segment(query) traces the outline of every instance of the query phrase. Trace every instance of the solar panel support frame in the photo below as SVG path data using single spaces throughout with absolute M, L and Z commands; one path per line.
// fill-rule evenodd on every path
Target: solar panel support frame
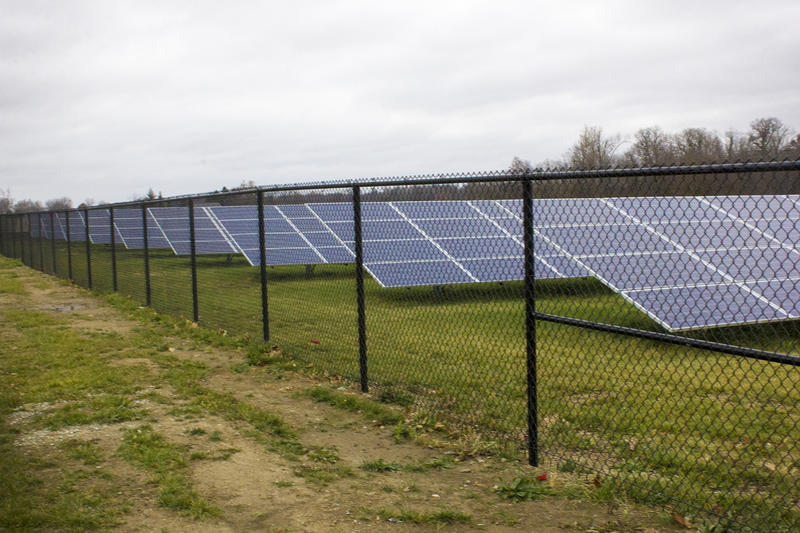
M 191 268 L 192 289 L 193 311 L 193 322 L 198 324 L 199 320 L 198 292 L 197 287 L 196 252 L 195 218 L 194 209 L 194 200 L 189 198 L 188 205 L 189 212 L 190 240 Z
M 150 278 L 149 255 L 149 244 L 147 220 L 147 214 L 148 214 L 146 205 L 143 201 L 141 205 L 143 236 L 143 244 L 144 250 L 143 255 L 144 259 L 145 295 L 146 306 L 151 307 L 151 287 Z
M 524 268 L 525 322 L 526 352 L 527 417 L 528 439 L 528 461 L 531 466 L 538 466 L 538 415 L 536 331 L 535 290 L 535 269 L 534 228 L 532 184 L 530 178 L 522 181 Z
M 259 241 L 260 272 L 262 320 L 262 334 L 264 342 L 268 342 L 270 337 L 269 327 L 268 306 L 267 278 L 266 265 L 266 246 L 264 212 L 264 191 L 259 191 L 257 195 L 257 202 Z
M 354 229 L 356 272 L 356 279 L 358 318 L 359 356 L 359 367 L 361 391 L 366 394 L 368 390 L 367 349 L 366 339 L 365 306 L 363 271 L 362 217 L 361 209 L 360 186 L 353 186 L 353 193 Z

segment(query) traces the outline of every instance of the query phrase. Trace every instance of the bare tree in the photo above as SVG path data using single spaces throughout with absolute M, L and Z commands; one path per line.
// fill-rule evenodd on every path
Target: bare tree
M 46 202 L 46 206 L 48 210 L 58 211 L 63 210 L 67 210 L 72 208 L 72 202 L 70 198 L 66 197 L 51 199 Z
M 703 128 L 687 128 L 674 137 L 674 142 L 676 162 L 687 164 L 714 163 L 723 160 L 724 152 L 722 142 L 716 134 Z
M 40 211 L 44 209 L 41 202 L 28 199 L 17 201 L 14 205 L 14 212 L 18 213 L 22 213 Z
M 800 134 L 798 134 L 788 142 L 782 149 L 780 154 L 782 158 L 796 160 L 800 160 Z
M 530 161 L 521 159 L 521 158 L 515 156 L 513 159 L 509 168 L 509 173 L 514 174 L 523 174 L 532 171 L 533 167 Z
M 661 166 L 669 164 L 673 162 L 675 157 L 673 144 L 671 136 L 667 134 L 657 126 L 640 129 L 635 135 L 633 144 L 627 154 L 629 163 L 639 166 Z
M 750 123 L 751 131 L 748 137 L 749 144 L 752 148 L 754 156 L 762 160 L 771 159 L 778 157 L 780 151 L 790 134 L 790 130 L 779 119 L 772 117 L 767 118 L 759 118 Z
M 602 127 L 593 127 L 585 126 L 576 143 L 568 152 L 568 159 L 571 167 L 581 169 L 604 168 L 610 167 L 615 161 L 614 153 L 621 143 L 619 135 L 608 137 L 603 137 Z
M 14 203 L 9 189 L 4 190 L 0 190 L 0 214 L 7 214 L 12 212 Z
M 733 130 L 729 130 L 725 132 L 724 139 L 724 148 L 726 160 L 730 162 L 739 162 L 748 160 L 751 156 L 750 144 L 747 135 Z

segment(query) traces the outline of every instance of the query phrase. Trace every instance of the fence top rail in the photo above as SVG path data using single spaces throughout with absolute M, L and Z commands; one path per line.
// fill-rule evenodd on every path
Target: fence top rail
M 358 180 L 339 180 L 307 182 L 280 185 L 258 186 L 242 189 L 179 195 L 164 198 L 127 201 L 75 208 L 67 210 L 57 210 L 53 212 L 78 211 L 152 205 L 169 202 L 253 194 L 261 192 L 270 193 L 292 192 L 308 190 L 325 190 L 346 189 L 356 187 L 384 187 L 504 182 L 529 180 L 534 181 L 548 181 L 568 179 L 639 178 L 644 177 L 677 176 L 708 174 L 729 174 L 759 172 L 777 172 L 800 171 L 800 160 L 775 161 L 662 166 L 658 167 L 628 167 L 584 170 L 570 169 L 537 169 L 526 171 L 489 171 L 470 173 L 450 173 L 421 175 L 398 177 L 380 177 Z M 50 210 L 31 211 L 31 214 L 52 212 Z M 24 213 L 8 213 L 19 215 Z

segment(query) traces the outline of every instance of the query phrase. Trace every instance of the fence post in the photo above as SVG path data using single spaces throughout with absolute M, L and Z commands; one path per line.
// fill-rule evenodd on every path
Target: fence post
M 44 266 L 43 243 L 43 227 L 41 211 L 37 214 L 38 234 L 39 249 L 40 269 L 44 273 Z
M 196 259 L 196 249 L 195 226 L 194 203 L 193 199 L 189 199 L 189 215 L 190 233 L 191 255 L 192 294 L 193 302 L 193 322 L 198 323 L 199 319 L 197 284 Z
M 92 289 L 92 281 L 91 258 L 91 249 L 90 228 L 89 213 L 88 208 L 84 208 L 85 228 L 86 249 L 87 271 L 87 283 L 90 290 Z
M 13 234 L 12 236 L 13 240 L 14 249 L 13 250 L 13 257 L 16 258 L 17 256 L 17 249 L 22 247 L 21 246 L 18 230 L 17 232 L 18 226 L 18 215 L 11 215 L 12 230 Z
M 113 292 L 117 292 L 118 288 L 117 277 L 116 248 L 114 220 L 114 208 L 113 206 L 109 208 L 110 232 L 111 253 L 112 273 L 112 284 Z
M 68 278 L 71 282 L 73 279 L 72 259 L 71 242 L 70 212 L 70 211 L 66 209 L 65 214 L 65 226 L 67 245 L 68 276 Z
M 55 225 L 55 215 L 53 211 L 50 211 L 50 223 L 51 243 L 52 265 L 53 270 L 53 274 L 57 276 L 57 269 L 56 248 Z
M 266 271 L 266 258 L 265 227 L 264 214 L 263 191 L 259 190 L 257 194 L 258 223 L 259 239 L 260 269 L 261 295 L 262 317 L 263 340 L 268 343 L 270 335 L 269 331 L 268 308 L 267 280 Z
M 5 225 L 5 221 L 6 222 L 4 214 L 0 214 L 0 253 L 5 256 L 7 255 L 6 252 Z
M 150 279 L 149 256 L 149 241 L 147 219 L 147 211 L 146 204 L 144 202 L 141 207 L 142 213 L 142 221 L 144 245 L 144 260 L 145 280 L 146 304 L 149 308 L 151 304 L 151 290 Z
M 18 225 L 20 248 L 20 259 L 23 264 L 25 264 L 26 246 L 26 242 L 24 230 L 24 215 L 20 214 L 18 217 Z
M 365 316 L 363 276 L 363 257 L 362 234 L 360 187 L 354 185 L 353 190 L 354 230 L 355 235 L 356 277 L 358 320 L 359 362 L 361 389 L 364 393 L 368 392 L 367 354 Z
M 32 221 L 31 214 L 27 213 L 26 217 L 27 221 L 27 231 L 29 254 L 29 261 L 28 266 L 33 269 L 34 261 L 33 244 L 32 225 Z
M 538 440 L 538 411 L 537 388 L 536 349 L 535 296 L 534 285 L 535 278 L 534 261 L 534 227 L 532 185 L 530 178 L 522 179 L 523 192 L 523 219 L 524 261 L 525 321 L 526 347 L 527 389 L 528 458 L 530 466 L 538 466 L 539 445 Z

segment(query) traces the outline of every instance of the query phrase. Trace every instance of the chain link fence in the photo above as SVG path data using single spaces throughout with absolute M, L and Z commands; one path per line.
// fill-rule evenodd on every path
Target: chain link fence
M 406 408 L 418 421 L 428 418 L 465 434 L 527 450 L 531 465 L 546 461 L 549 468 L 587 474 L 636 500 L 670 507 L 677 512 L 750 530 L 791 531 L 800 528 L 800 380 L 800 161 L 676 167 L 441 176 L 275 187 L 86 208 L 64 212 L 3 215 L 0 219 L 0 250 L 30 266 L 100 292 L 120 292 L 145 305 L 227 334 L 267 341 L 309 369 Z

